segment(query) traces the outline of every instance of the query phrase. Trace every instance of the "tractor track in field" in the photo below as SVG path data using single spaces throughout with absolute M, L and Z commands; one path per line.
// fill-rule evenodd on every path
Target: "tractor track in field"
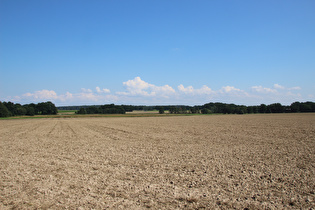
M 105 138 L 109 138 L 113 140 L 117 140 L 126 139 L 130 140 L 138 137 L 139 136 L 137 133 L 128 131 L 121 129 L 111 127 L 103 125 L 89 124 L 83 126 L 85 127 L 85 128 L 92 131 L 97 133 L 100 134 L 101 137 Z

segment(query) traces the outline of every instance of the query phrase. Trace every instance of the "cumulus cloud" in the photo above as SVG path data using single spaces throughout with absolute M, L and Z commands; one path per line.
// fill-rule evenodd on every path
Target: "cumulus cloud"
M 192 86 L 188 86 L 186 89 L 182 84 L 178 86 L 179 91 L 186 93 L 191 93 L 192 94 L 194 92 L 194 88 Z
M 93 91 L 91 89 L 81 88 L 81 91 L 85 93 L 92 93 Z
M 277 90 L 273 89 L 260 86 L 254 86 L 253 85 L 252 90 L 259 93 L 277 93 Z
M 221 90 L 226 93 L 239 92 L 241 92 L 241 90 L 232 86 L 225 86 L 224 88 L 223 86 Z
M 118 98 L 112 95 L 104 95 L 104 93 L 110 93 L 110 90 L 104 88 L 102 89 L 98 86 L 95 88 L 96 92 L 93 92 L 91 89 L 81 88 L 81 92 L 79 93 L 74 95 L 74 98 L 77 100 L 81 101 L 85 101 L 89 102 L 90 101 L 102 103 L 112 102 L 116 100 Z
M 200 88 L 196 88 L 191 86 L 178 85 L 176 90 L 169 85 L 164 85 L 160 86 L 146 82 L 139 77 L 134 77 L 136 78 L 123 82 L 122 84 L 126 91 L 113 93 L 112 95 L 110 90 L 96 86 L 95 89 L 83 88 L 76 93 L 67 92 L 62 94 L 58 94 L 53 90 L 49 90 L 45 89 L 32 92 L 28 92 L 22 95 L 10 97 L 5 100 L 21 103 L 29 103 L 36 102 L 51 101 L 57 104 L 69 105 L 84 104 L 100 104 L 113 103 L 124 104 L 128 103 L 133 104 L 145 104 L 149 105 L 166 104 L 189 104 L 193 105 L 207 103 L 213 101 L 218 101 L 244 104 L 249 103 L 253 104 L 278 102 L 283 103 L 290 103 L 293 101 L 300 101 L 304 99 L 300 93 L 301 88 L 297 86 L 295 87 L 286 87 L 279 84 L 275 84 L 270 87 L 264 87 L 260 85 L 250 87 L 248 92 L 230 85 L 224 86 L 220 89 L 216 90 L 211 89 L 208 85 L 204 85 Z M 308 96 L 308 98 L 314 98 L 314 96 Z
M 94 94 L 93 92 L 82 92 L 76 95 L 76 97 L 82 101 L 98 101 L 99 96 Z
M 284 86 L 278 84 L 274 84 L 272 88 L 268 87 L 259 86 L 255 86 L 251 87 L 251 89 L 253 93 L 253 98 L 259 99 L 262 103 L 268 103 L 268 101 L 271 103 L 279 102 L 281 103 L 285 103 L 289 104 L 293 101 L 297 101 L 302 100 L 302 95 L 298 92 L 297 91 L 302 89 L 299 87 L 294 87 L 288 88 Z
M 81 92 L 77 93 L 73 93 L 67 92 L 64 94 L 57 94 L 55 91 L 51 90 L 45 90 L 36 91 L 32 93 L 30 92 L 26 93 L 21 96 L 10 97 L 9 100 L 20 103 L 22 102 L 26 103 L 37 102 L 48 101 L 52 101 L 56 103 L 60 102 L 65 103 L 74 103 L 78 102 L 80 103 L 84 102 L 87 103 L 91 102 L 100 103 L 111 103 L 115 102 L 118 98 L 117 96 L 111 95 L 105 95 L 100 93 L 107 93 L 111 92 L 107 89 L 100 89 L 96 88 L 96 93 L 94 93 L 91 89 L 81 88 Z
M 108 89 L 101 89 L 100 87 L 96 87 L 96 92 L 99 93 L 110 93 L 110 90 Z
M 34 102 L 51 101 L 66 101 L 70 100 L 75 96 L 71 93 L 69 92 L 64 93 L 66 94 L 58 95 L 56 92 L 52 90 L 47 90 L 43 89 L 45 90 L 34 91 L 36 92 L 30 93 L 31 92 L 26 93 L 21 96 L 16 96 L 12 98 L 14 102 L 15 101 L 29 101 Z
M 123 82 L 123 86 L 125 87 L 126 91 L 124 92 L 117 92 L 118 95 L 133 96 L 150 96 L 167 97 L 171 94 L 175 93 L 175 91 L 171 86 L 167 85 L 161 86 L 157 86 L 144 81 L 139 77 L 135 77 L 133 80 L 129 80 L 125 82 Z
M 301 87 L 295 86 L 297 87 L 292 87 L 288 89 L 290 90 L 301 90 Z
M 285 89 L 285 87 L 278 84 L 274 84 L 274 88 L 279 89 Z
M 295 87 L 293 87 L 287 88 L 278 84 L 274 84 L 274 88 L 284 90 L 301 90 L 301 88 L 297 86 Z
M 150 88 L 154 87 L 154 85 L 152 85 L 142 80 L 141 79 L 140 77 L 136 77 L 132 80 L 129 80 L 125 82 L 123 82 L 123 86 L 126 88 L 127 92 L 124 92 L 124 95 L 141 95 L 146 96 L 150 95 L 147 90 Z
M 51 90 L 39 90 L 41 91 L 36 91 L 33 93 L 29 93 L 23 94 L 23 97 L 33 98 L 36 99 L 40 99 L 45 100 L 54 99 L 58 98 L 58 97 L 55 91 Z
M 68 92 L 65 93 L 67 94 L 57 96 L 57 98 L 61 101 L 67 101 L 73 99 L 73 97 L 74 97 L 72 93 Z
M 175 91 L 172 87 L 168 85 L 163 85 L 165 86 L 154 86 L 153 85 L 151 94 L 156 95 L 165 96 L 175 93 Z
M 260 86 L 253 86 L 252 89 L 254 92 L 269 94 L 271 93 L 276 94 L 278 94 L 289 93 L 285 91 L 294 90 L 301 90 L 301 88 L 297 86 L 298 87 L 294 87 L 288 88 L 284 86 L 278 84 L 274 84 L 273 87 L 273 88 L 264 87 Z
M 233 86 L 225 86 L 220 89 L 221 90 L 215 91 L 216 95 L 215 96 L 218 100 L 219 101 L 234 103 L 235 103 L 238 101 L 240 101 L 240 103 L 244 103 L 244 101 L 248 101 L 251 97 L 251 95 L 247 92 L 244 90 L 242 90 Z
M 205 85 L 203 85 L 200 89 L 196 89 L 191 86 L 186 87 L 186 89 L 182 84 L 178 86 L 178 90 L 181 92 L 185 94 L 196 95 L 208 95 L 214 93 L 214 91 L 210 88 Z

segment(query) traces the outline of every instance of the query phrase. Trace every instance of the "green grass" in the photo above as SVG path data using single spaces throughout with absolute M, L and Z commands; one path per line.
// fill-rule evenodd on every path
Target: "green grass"
M 66 113 L 66 114 L 70 113 L 74 114 L 77 110 L 58 110 L 58 114 L 62 114 Z

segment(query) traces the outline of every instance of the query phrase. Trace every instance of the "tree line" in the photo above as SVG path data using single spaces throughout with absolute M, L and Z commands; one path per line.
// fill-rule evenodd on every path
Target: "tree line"
M 86 107 L 82 107 L 75 113 L 78 114 L 125 114 L 126 111 L 125 110 L 122 106 L 111 104 L 107 104 L 109 105 L 91 106 Z
M 218 114 L 216 113 L 223 114 L 243 114 L 264 113 L 285 113 L 308 112 L 315 112 L 315 102 L 295 102 L 288 106 L 283 105 L 279 103 L 274 103 L 268 105 L 264 104 L 253 106 L 238 105 L 232 104 L 222 103 L 218 102 L 214 103 L 211 102 L 200 106 L 157 106 L 156 108 L 161 114 L 164 113 L 164 110 L 168 110 L 170 114 L 184 114 L 188 113 L 193 114 L 197 113 L 204 114 Z
M 209 114 L 213 113 L 228 114 L 241 114 L 264 113 L 283 113 L 306 112 L 315 112 L 315 102 L 295 102 L 288 106 L 278 103 L 268 104 L 270 105 L 262 104 L 254 106 L 250 106 L 231 104 L 217 102 L 215 103 L 211 102 L 203 105 L 190 106 L 184 105 L 161 105 L 157 106 L 133 105 L 120 105 L 120 106 L 112 104 L 106 105 L 82 106 L 70 106 L 58 107 L 58 109 L 69 110 L 78 110 L 77 113 L 80 114 L 112 114 L 123 114 L 126 112 L 131 112 L 135 110 L 140 110 L 147 111 L 158 110 L 161 115 L 167 111 L 171 114 Z
M 315 102 L 295 102 L 288 106 L 278 103 L 268 104 L 270 105 L 262 104 L 254 106 L 250 106 L 231 104 L 216 102 L 215 103 L 211 102 L 203 105 L 190 106 L 186 105 L 160 105 L 156 106 L 134 105 L 120 105 L 120 106 L 112 104 L 107 105 L 81 106 L 68 106 L 58 107 L 59 110 L 78 110 L 77 113 L 80 114 L 109 114 L 113 113 L 115 114 L 120 113 L 131 112 L 135 110 L 140 110 L 147 111 L 158 110 L 161 115 L 167 111 L 171 114 L 209 114 L 213 113 L 230 114 L 241 114 L 264 113 L 283 113 L 306 112 L 315 112 Z
M 145 111 L 158 110 L 161 115 L 167 111 L 171 114 L 214 114 L 218 113 L 225 114 L 241 114 L 264 113 L 284 113 L 307 112 L 315 112 L 315 102 L 295 102 L 288 106 L 283 105 L 279 103 L 275 103 L 267 105 L 266 104 L 262 104 L 255 106 L 251 106 L 239 105 L 216 102 L 207 103 L 203 105 L 190 106 L 184 105 L 151 106 L 137 105 L 119 105 L 111 104 L 88 106 L 70 106 L 56 107 L 51 101 L 34 104 L 34 103 L 22 105 L 18 103 L 15 104 L 11 102 L 0 102 L 0 117 L 5 117 L 27 115 L 31 116 L 36 115 L 50 115 L 57 114 L 58 110 L 77 110 L 75 114 L 125 114 L 126 112 L 130 112 L 134 110 L 143 110 Z
M 131 112 L 135 110 L 151 111 L 156 109 L 156 106 L 152 106 L 136 105 L 120 105 L 125 111 L 126 112 Z M 82 108 L 86 109 L 92 107 L 88 105 L 78 105 L 76 106 L 61 106 L 57 107 L 59 111 L 60 110 L 80 110 Z M 103 105 L 91 105 L 96 108 L 101 108 L 99 107 Z
M 38 115 L 54 115 L 58 113 L 58 111 L 57 107 L 53 103 L 49 101 L 47 102 L 43 102 L 36 104 L 33 103 L 29 104 L 22 105 L 18 103 L 8 102 L 1 102 L 0 100 L 0 117 L 20 116 L 25 115 L 31 116 Z
M 233 104 L 222 103 L 218 102 L 214 103 L 210 102 L 200 106 L 155 106 L 154 109 L 159 110 L 159 113 L 162 114 L 166 111 L 169 111 L 170 114 L 212 114 L 210 113 L 217 114 L 217 113 L 224 114 L 242 114 L 265 113 L 286 113 L 307 112 L 315 112 L 315 102 L 295 102 L 288 106 L 283 105 L 280 103 L 275 103 L 267 105 L 266 104 L 262 104 L 254 106 L 237 105 Z
M 295 102 L 288 106 L 285 106 L 279 103 L 275 103 L 267 105 L 266 104 L 262 104 L 257 106 L 248 106 L 231 104 L 219 103 L 208 103 L 200 107 L 203 114 L 213 113 L 234 114 L 242 114 L 263 113 L 285 113 L 306 112 L 315 112 L 315 103 L 313 102 Z

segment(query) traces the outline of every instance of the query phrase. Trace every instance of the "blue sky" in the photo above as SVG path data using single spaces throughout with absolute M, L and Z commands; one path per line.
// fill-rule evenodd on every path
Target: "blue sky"
M 108 104 L 106 103 L 143 105 L 174 104 L 196 105 L 212 102 L 220 102 L 251 105 L 276 103 L 289 104 L 295 101 L 315 101 L 315 1 L 311 0 L 294 1 L 270 0 L 263 1 L 241 0 L 206 1 L 166 0 L 95 0 L 91 1 L 73 0 L 48 0 L 44 1 L 34 0 L 0 0 L 0 101 L 11 101 L 22 104 L 34 102 L 51 101 L 58 105 Z

